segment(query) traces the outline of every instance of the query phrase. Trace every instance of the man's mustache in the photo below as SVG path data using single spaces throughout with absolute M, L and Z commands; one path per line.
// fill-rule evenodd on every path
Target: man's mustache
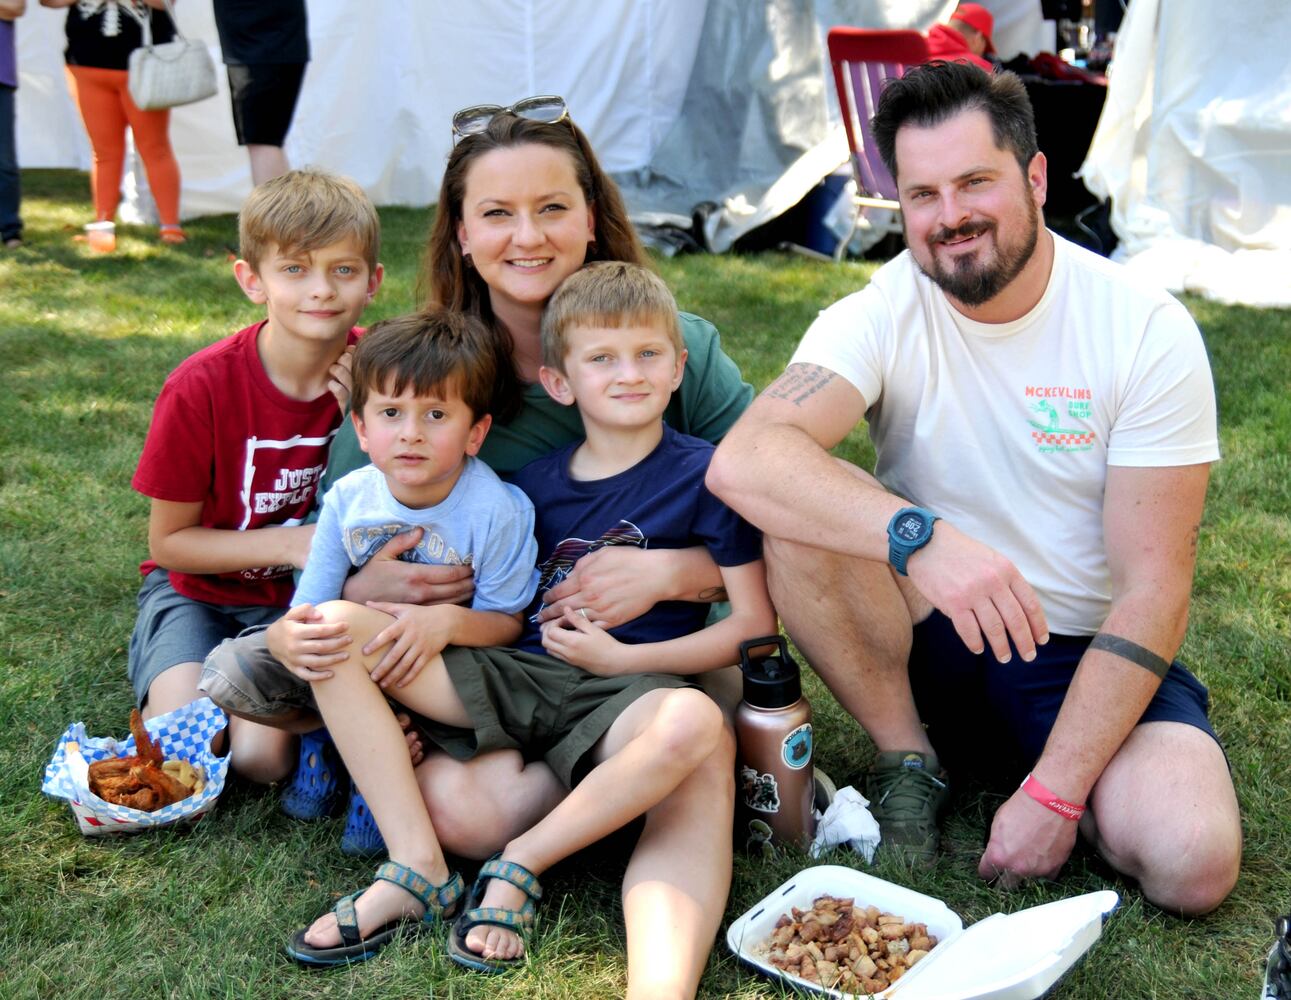
M 981 219 L 981 221 L 969 222 L 953 229 L 944 228 L 932 234 L 929 238 L 930 243 L 943 243 L 956 240 L 966 239 L 994 229 L 994 224 Z

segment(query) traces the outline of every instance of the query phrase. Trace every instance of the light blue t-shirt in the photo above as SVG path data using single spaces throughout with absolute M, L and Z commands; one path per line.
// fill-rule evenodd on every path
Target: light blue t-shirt
M 517 487 L 505 483 L 480 460 L 471 456 L 449 496 L 437 506 L 423 509 L 408 508 L 392 497 L 383 474 L 371 464 L 345 475 L 325 495 L 308 559 L 291 602 L 292 606 L 338 599 L 351 568 L 361 567 L 394 536 L 420 527 L 425 530 L 419 544 L 399 558 L 418 563 L 472 566 L 474 574 L 473 610 L 515 613 L 529 605 L 537 585 L 537 546 L 534 536 L 534 508 L 525 494 Z

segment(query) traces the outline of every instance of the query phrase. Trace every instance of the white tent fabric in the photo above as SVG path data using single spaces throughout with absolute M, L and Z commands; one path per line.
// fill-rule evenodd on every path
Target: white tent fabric
M 563 94 L 609 171 L 631 170 L 646 164 L 678 113 L 695 58 L 707 0 L 477 0 L 469 4 L 396 0 L 358 4 L 339 0 L 309 0 L 311 59 L 286 151 L 291 163 L 323 166 L 354 177 L 378 203 L 421 205 L 433 202 L 451 142 L 449 123 L 453 111 L 472 103 L 505 103 L 534 94 Z M 62 57 L 64 12 L 33 5 L 18 23 L 18 149 L 23 167 L 89 167 L 89 147 L 65 83 Z M 251 186 L 246 154 L 236 145 L 223 72 L 217 97 L 172 111 L 171 137 L 183 173 L 182 215 L 236 211 Z M 180 28 L 190 37 L 206 41 L 218 63 L 218 42 L 209 2 L 182 0 L 176 5 Z M 135 168 L 125 187 L 137 209 L 151 203 L 133 190 L 143 173 Z
M 1225 6 L 1218 17 L 1208 0 L 1133 0 L 1118 36 L 1106 104 L 1081 174 L 1092 193 L 1112 200 L 1112 224 L 1121 242 L 1115 255 L 1148 279 L 1177 291 L 1193 291 L 1222 302 L 1291 307 L 1291 63 L 1291 27 L 1283 0 L 1250 0 Z
M 953 9 L 956 0 L 767 0 L 760 4 L 742 0 L 710 0 L 696 61 L 679 116 L 646 168 L 619 177 L 635 221 L 690 229 L 695 207 L 709 201 L 716 209 L 704 217 L 704 243 L 710 250 L 725 251 L 741 236 L 793 207 L 825 177 L 845 167 L 848 150 L 838 110 L 826 44 L 827 29 L 840 24 L 879 28 L 926 27 Z M 850 227 L 850 215 L 838 228 L 840 238 Z

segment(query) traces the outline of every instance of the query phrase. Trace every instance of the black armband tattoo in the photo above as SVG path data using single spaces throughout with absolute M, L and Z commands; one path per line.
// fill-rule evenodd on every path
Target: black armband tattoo
M 1127 660 L 1145 669 L 1163 680 L 1170 667 L 1170 663 L 1150 650 L 1128 639 L 1104 633 L 1097 633 L 1087 648 L 1107 652 Z

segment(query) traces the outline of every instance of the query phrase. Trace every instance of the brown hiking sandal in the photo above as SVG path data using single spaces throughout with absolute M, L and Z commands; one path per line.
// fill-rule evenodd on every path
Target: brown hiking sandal
M 880 849 L 895 852 L 911 864 L 927 865 L 933 863 L 939 844 L 938 815 L 944 807 L 949 793 L 948 778 L 935 755 L 908 751 L 879 752 L 864 778 L 864 794 L 870 801 L 870 811 L 880 825 Z

